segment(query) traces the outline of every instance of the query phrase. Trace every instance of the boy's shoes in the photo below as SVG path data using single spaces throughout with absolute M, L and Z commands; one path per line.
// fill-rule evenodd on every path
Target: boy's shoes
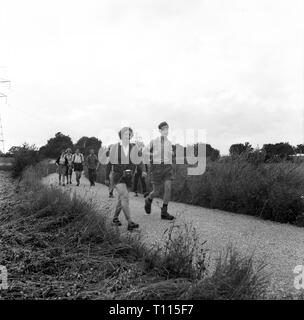
M 169 220 L 173 220 L 176 218 L 168 213 L 165 214 L 161 214 L 161 219 Z
M 152 200 L 148 197 L 146 197 L 145 200 L 145 204 L 144 208 L 146 213 L 149 214 L 151 213 L 151 208 Z
M 114 218 L 113 220 L 113 224 L 117 226 L 121 226 L 122 225 L 118 218 Z
M 139 227 L 139 224 L 132 222 L 131 221 L 128 225 L 128 226 L 127 230 L 129 231 L 133 231 L 132 230 Z
M 175 218 L 175 217 L 171 215 L 167 212 L 167 208 L 161 208 L 161 219 L 168 220 L 174 220 Z

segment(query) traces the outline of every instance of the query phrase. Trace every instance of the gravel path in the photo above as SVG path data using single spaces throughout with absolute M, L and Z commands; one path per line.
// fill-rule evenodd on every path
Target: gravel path
M 299 294 L 299 291 L 295 290 L 293 284 L 295 275 L 293 272 L 295 266 L 304 264 L 304 229 L 285 224 L 281 224 L 244 215 L 213 209 L 207 209 L 201 207 L 172 202 L 169 206 L 169 212 L 173 214 L 177 217 L 177 223 L 192 223 L 195 227 L 199 235 L 201 241 L 207 240 L 207 247 L 211 249 L 213 257 L 227 246 L 228 243 L 232 243 L 243 255 L 249 255 L 254 249 L 256 261 L 264 261 L 268 264 L 265 270 L 270 276 L 271 280 L 270 292 L 280 296 L 287 293 Z M 142 196 L 134 197 L 134 193 L 130 193 L 130 207 L 134 221 L 140 224 L 140 231 L 143 241 L 149 244 L 161 241 L 164 232 L 172 222 L 160 220 L 160 208 L 162 204 L 160 200 L 156 199 L 153 202 L 152 211 L 150 215 L 145 214 L 143 207 L 144 201 Z M 113 213 L 115 207 L 116 199 L 108 199 L 108 188 L 102 184 L 98 184 L 94 187 L 90 187 L 87 179 L 83 177 L 82 184 L 78 187 L 74 185 L 60 188 L 70 189 L 71 192 L 75 192 L 88 200 L 96 202 L 98 205 L 110 207 Z M 52 174 L 43 180 L 47 184 L 57 185 L 58 178 L 57 174 Z M 121 221 L 123 223 L 122 230 L 126 229 L 126 223 L 122 212 Z

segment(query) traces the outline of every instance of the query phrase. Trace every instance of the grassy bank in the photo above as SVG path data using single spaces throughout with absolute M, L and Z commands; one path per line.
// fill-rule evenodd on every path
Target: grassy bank
M 304 227 L 304 202 L 302 198 L 304 194 L 304 167 L 303 163 L 293 163 L 289 161 L 284 161 L 277 163 L 265 163 L 246 158 L 246 154 L 215 161 L 208 161 L 206 171 L 203 175 L 195 176 L 187 176 L 187 165 L 174 165 L 175 177 L 172 189 L 172 200 L 179 202 L 196 205 L 209 208 L 214 208 L 244 214 L 250 215 L 283 223 L 289 223 Z M 101 166 L 97 173 L 98 181 L 103 183 L 105 178 L 105 166 Z
M 8 171 L 12 169 L 13 165 L 13 158 L 11 157 L 1 157 L 0 155 L 0 170 L 3 170 Z
M 210 272 L 208 262 L 209 253 L 205 248 L 204 243 L 199 243 L 195 228 L 186 224 L 183 228 L 176 228 L 173 223 L 164 235 L 164 247 L 145 248 L 136 233 L 121 234 L 118 229 L 109 224 L 107 208 L 100 214 L 93 205 L 58 189 L 40 185 L 40 179 L 47 171 L 41 163 L 37 168 L 30 167 L 24 172 L 20 193 L 22 204 L 16 206 L 14 210 L 0 217 L 1 264 L 8 268 L 9 287 L 7 291 L 0 291 L 0 297 L 4 299 L 146 299 L 258 299 L 263 298 L 269 282 L 263 273 L 263 265 L 254 266 L 253 256 L 241 257 L 233 248 L 229 248 L 217 260 L 215 272 Z

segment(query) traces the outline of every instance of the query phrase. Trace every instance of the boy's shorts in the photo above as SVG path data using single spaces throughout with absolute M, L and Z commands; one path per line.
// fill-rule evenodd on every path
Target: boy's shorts
M 121 183 L 125 183 L 128 189 L 131 189 L 132 185 L 132 175 L 131 177 L 127 177 L 123 176 L 123 174 L 119 172 L 113 172 L 113 184 L 115 185 Z
M 173 166 L 170 164 L 152 164 L 150 168 L 150 171 L 151 183 L 154 184 L 158 185 L 163 183 L 168 180 L 173 180 L 174 178 Z
M 74 171 L 77 171 L 82 172 L 83 170 L 83 165 L 80 163 L 75 163 L 74 166 Z

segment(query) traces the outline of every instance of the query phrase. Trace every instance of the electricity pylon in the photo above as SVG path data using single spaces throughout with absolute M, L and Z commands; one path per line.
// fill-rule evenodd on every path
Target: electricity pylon
M 6 153 L 5 152 L 5 142 L 4 138 L 2 122 L 1 117 L 1 113 L 0 115 L 0 144 L 2 148 L 0 148 L 0 152 Z M 0 98 L 4 98 L 5 100 L 6 103 L 7 101 L 7 95 L 1 92 L 0 93 Z M 0 84 L 5 83 L 10 83 L 10 81 L 2 78 L 0 78 Z

